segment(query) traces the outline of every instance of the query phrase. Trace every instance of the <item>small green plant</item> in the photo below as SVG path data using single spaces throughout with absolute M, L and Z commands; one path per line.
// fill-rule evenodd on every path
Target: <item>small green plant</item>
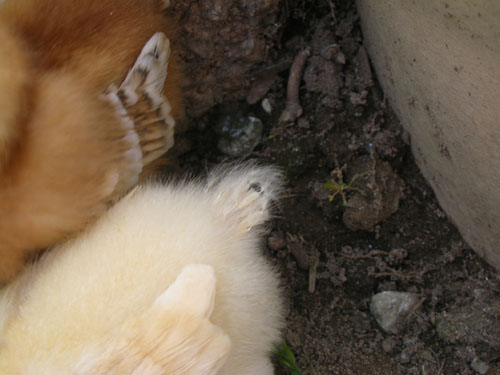
M 367 173 L 356 174 L 349 183 L 343 183 L 343 174 L 342 169 L 337 168 L 332 172 L 336 177 L 328 180 L 324 185 L 324 189 L 328 190 L 332 192 L 329 196 L 329 201 L 333 202 L 336 196 L 340 195 L 342 199 L 342 203 L 344 207 L 348 207 L 347 199 L 346 194 L 347 191 L 356 191 L 363 195 L 366 194 L 361 190 L 352 186 L 356 179 L 360 177 L 365 175 Z
M 296 363 L 296 360 L 292 352 L 285 342 L 280 345 L 275 348 L 274 353 L 277 358 L 282 365 L 289 369 L 291 375 L 303 375 Z

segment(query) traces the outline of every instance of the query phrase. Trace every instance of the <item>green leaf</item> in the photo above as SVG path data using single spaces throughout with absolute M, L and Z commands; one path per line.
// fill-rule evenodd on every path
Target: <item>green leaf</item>
M 280 363 L 289 369 L 292 375 L 302 375 L 301 371 L 296 364 L 296 360 L 292 352 L 285 342 L 278 347 L 274 350 L 274 354 L 275 354 Z
M 324 185 L 324 189 L 328 190 L 332 190 L 334 191 L 338 190 L 338 188 L 336 184 L 330 179 Z

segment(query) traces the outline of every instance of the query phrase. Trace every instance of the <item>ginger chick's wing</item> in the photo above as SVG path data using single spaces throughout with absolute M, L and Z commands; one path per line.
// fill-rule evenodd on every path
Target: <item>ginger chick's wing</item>
M 97 351 L 98 356 L 87 353 L 76 367 L 75 373 L 79 375 L 205 375 L 215 375 L 228 357 L 231 345 L 229 337 L 218 327 L 212 324 L 209 319 L 213 309 L 215 294 L 215 277 L 213 267 L 205 265 L 188 265 L 182 271 L 174 283 L 158 297 L 151 307 L 140 317 L 126 322 L 119 333 L 104 344 L 104 350 Z M 89 362 L 90 357 L 95 359 Z
M 170 42 L 163 33 L 159 32 L 154 34 L 146 44 L 122 84 L 118 87 L 111 85 L 105 93 L 106 97 L 114 104 L 124 124 L 137 134 L 139 140 L 140 150 L 142 157 L 142 168 L 146 167 L 168 151 L 174 145 L 174 133 L 175 121 L 171 113 L 171 107 L 168 100 L 163 94 L 163 90 L 166 78 L 170 53 Z
M 66 70 L 53 70 L 40 75 L 33 84 L 33 97 L 29 119 L 25 127 L 22 140 L 8 157 L 0 155 L 2 159 L 0 193 L 0 211 L 9 213 L 0 219 L 0 282 L 11 280 L 24 266 L 25 261 L 35 252 L 53 245 L 69 235 L 73 235 L 102 214 L 111 202 L 120 197 L 137 183 L 146 166 L 167 151 L 173 144 L 174 121 L 168 101 L 162 95 L 170 53 L 169 42 L 163 33 L 157 33 L 147 42 L 120 88 L 109 90 L 104 100 L 78 75 Z M 3 140 L 12 136 L 0 130 L 0 148 Z

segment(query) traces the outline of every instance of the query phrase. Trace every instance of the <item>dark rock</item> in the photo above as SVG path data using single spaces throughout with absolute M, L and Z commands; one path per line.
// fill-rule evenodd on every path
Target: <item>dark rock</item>
M 488 372 L 489 368 L 489 365 L 478 358 L 476 356 L 471 363 L 471 367 L 478 373 L 482 375 L 484 375 Z
M 221 136 L 218 142 L 218 149 L 225 154 L 230 156 L 237 157 L 244 156 L 250 153 L 259 143 L 261 141 L 263 129 L 263 124 L 261 120 L 252 116 L 241 116 L 237 113 L 224 115 L 217 124 L 214 131 Z

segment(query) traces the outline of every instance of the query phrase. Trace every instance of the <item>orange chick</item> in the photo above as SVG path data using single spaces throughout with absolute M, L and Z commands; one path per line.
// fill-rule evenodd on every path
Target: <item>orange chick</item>
M 176 62 L 170 55 L 169 37 L 173 36 L 173 25 L 163 12 L 169 1 L 159 0 L 7 0 L 0 4 L 0 282 L 10 281 L 23 267 L 26 260 L 38 250 L 46 248 L 76 233 L 101 214 L 112 201 L 134 186 L 144 169 L 173 145 L 174 118 L 182 115 Z

